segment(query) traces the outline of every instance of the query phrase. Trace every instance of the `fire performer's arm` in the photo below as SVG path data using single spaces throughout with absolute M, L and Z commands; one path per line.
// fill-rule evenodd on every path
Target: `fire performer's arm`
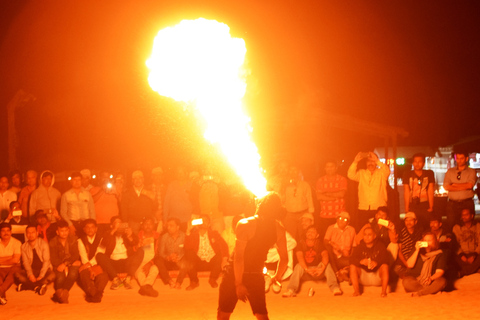
M 271 280 L 281 282 L 283 275 L 287 268 L 288 264 L 288 255 L 287 246 L 286 233 L 284 227 L 279 224 L 281 223 L 276 222 L 277 236 L 276 247 L 280 258 L 277 265 L 277 269 L 275 275 Z

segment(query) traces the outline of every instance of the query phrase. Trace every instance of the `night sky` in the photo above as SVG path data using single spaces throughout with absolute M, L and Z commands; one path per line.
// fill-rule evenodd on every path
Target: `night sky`
M 194 113 L 155 93 L 148 87 L 145 60 L 149 57 L 154 37 L 159 30 L 185 19 L 214 19 L 230 25 L 232 35 L 245 39 L 250 73 L 245 104 L 254 128 L 254 138 L 266 163 L 284 157 L 305 164 L 328 155 L 351 160 L 356 152 L 384 145 L 383 139 L 336 127 L 321 121 L 312 124 L 310 114 L 321 111 L 402 128 L 409 132 L 409 136 L 399 140 L 399 145 L 446 146 L 468 136 L 480 134 L 480 1 L 197 1 L 64 1 L 60 6 L 57 2 L 16 0 L 0 2 L 0 74 L 1 150 L 0 165 L 4 173 L 7 169 L 6 105 L 20 88 L 37 98 L 16 111 L 19 134 L 19 168 L 66 170 L 83 168 L 146 168 L 160 165 L 168 167 L 180 163 L 195 167 L 211 161 L 212 149 L 203 140 Z

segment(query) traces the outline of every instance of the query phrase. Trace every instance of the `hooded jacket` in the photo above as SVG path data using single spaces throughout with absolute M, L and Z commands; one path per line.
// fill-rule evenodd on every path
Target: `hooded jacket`
M 30 219 L 34 219 L 35 212 L 38 210 L 44 210 L 47 215 L 48 220 L 53 223 L 57 222 L 50 211 L 58 208 L 58 203 L 61 197 L 61 193 L 57 189 L 53 187 L 55 181 L 55 177 L 52 171 L 45 170 L 41 173 L 40 178 L 40 183 L 38 188 L 32 192 L 30 199 L 29 213 Z M 42 183 L 42 179 L 45 173 L 48 172 L 52 174 L 52 182 L 50 187 L 46 188 Z

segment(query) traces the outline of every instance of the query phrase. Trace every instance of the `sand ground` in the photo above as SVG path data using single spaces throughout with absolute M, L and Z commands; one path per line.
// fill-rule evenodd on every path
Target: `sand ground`
M 335 297 L 331 294 L 324 282 L 306 282 L 296 298 L 284 298 L 270 291 L 266 296 L 270 319 L 426 319 L 432 317 L 436 319 L 476 319 L 480 311 L 480 273 L 458 280 L 455 291 L 417 298 L 413 298 L 400 287 L 397 292 L 391 293 L 385 298 L 380 298 L 380 288 L 367 287 L 361 297 L 352 297 L 353 289 L 347 284 L 341 283 L 344 295 Z M 72 320 L 83 319 L 94 320 L 117 319 L 216 319 L 218 289 L 212 289 L 205 278 L 200 278 L 200 287 L 190 292 L 172 289 L 157 281 L 154 286 L 159 292 L 159 297 L 155 298 L 139 296 L 137 283 L 130 291 L 122 288 L 114 292 L 107 287 L 103 301 L 99 304 L 88 304 L 83 298 L 83 291 L 76 285 L 71 289 L 70 303 L 66 305 L 54 304 L 50 299 L 54 289 L 50 286 L 45 296 L 39 296 L 31 292 L 16 292 L 13 286 L 7 293 L 8 304 L 0 307 L 0 320 L 21 319 L 35 320 L 53 319 Z M 231 319 L 254 319 L 248 304 L 239 302 Z M 310 287 L 314 287 L 316 292 L 313 297 L 308 297 L 307 292 Z

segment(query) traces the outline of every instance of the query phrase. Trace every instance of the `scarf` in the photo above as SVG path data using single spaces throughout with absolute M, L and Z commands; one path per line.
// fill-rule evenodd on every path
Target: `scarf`
M 424 254 L 420 254 L 420 257 L 424 263 L 423 264 L 421 272 L 417 279 L 420 283 L 423 283 L 425 279 L 429 278 L 432 274 L 432 269 L 434 260 L 435 261 L 436 256 L 442 253 L 442 250 L 437 250 Z

